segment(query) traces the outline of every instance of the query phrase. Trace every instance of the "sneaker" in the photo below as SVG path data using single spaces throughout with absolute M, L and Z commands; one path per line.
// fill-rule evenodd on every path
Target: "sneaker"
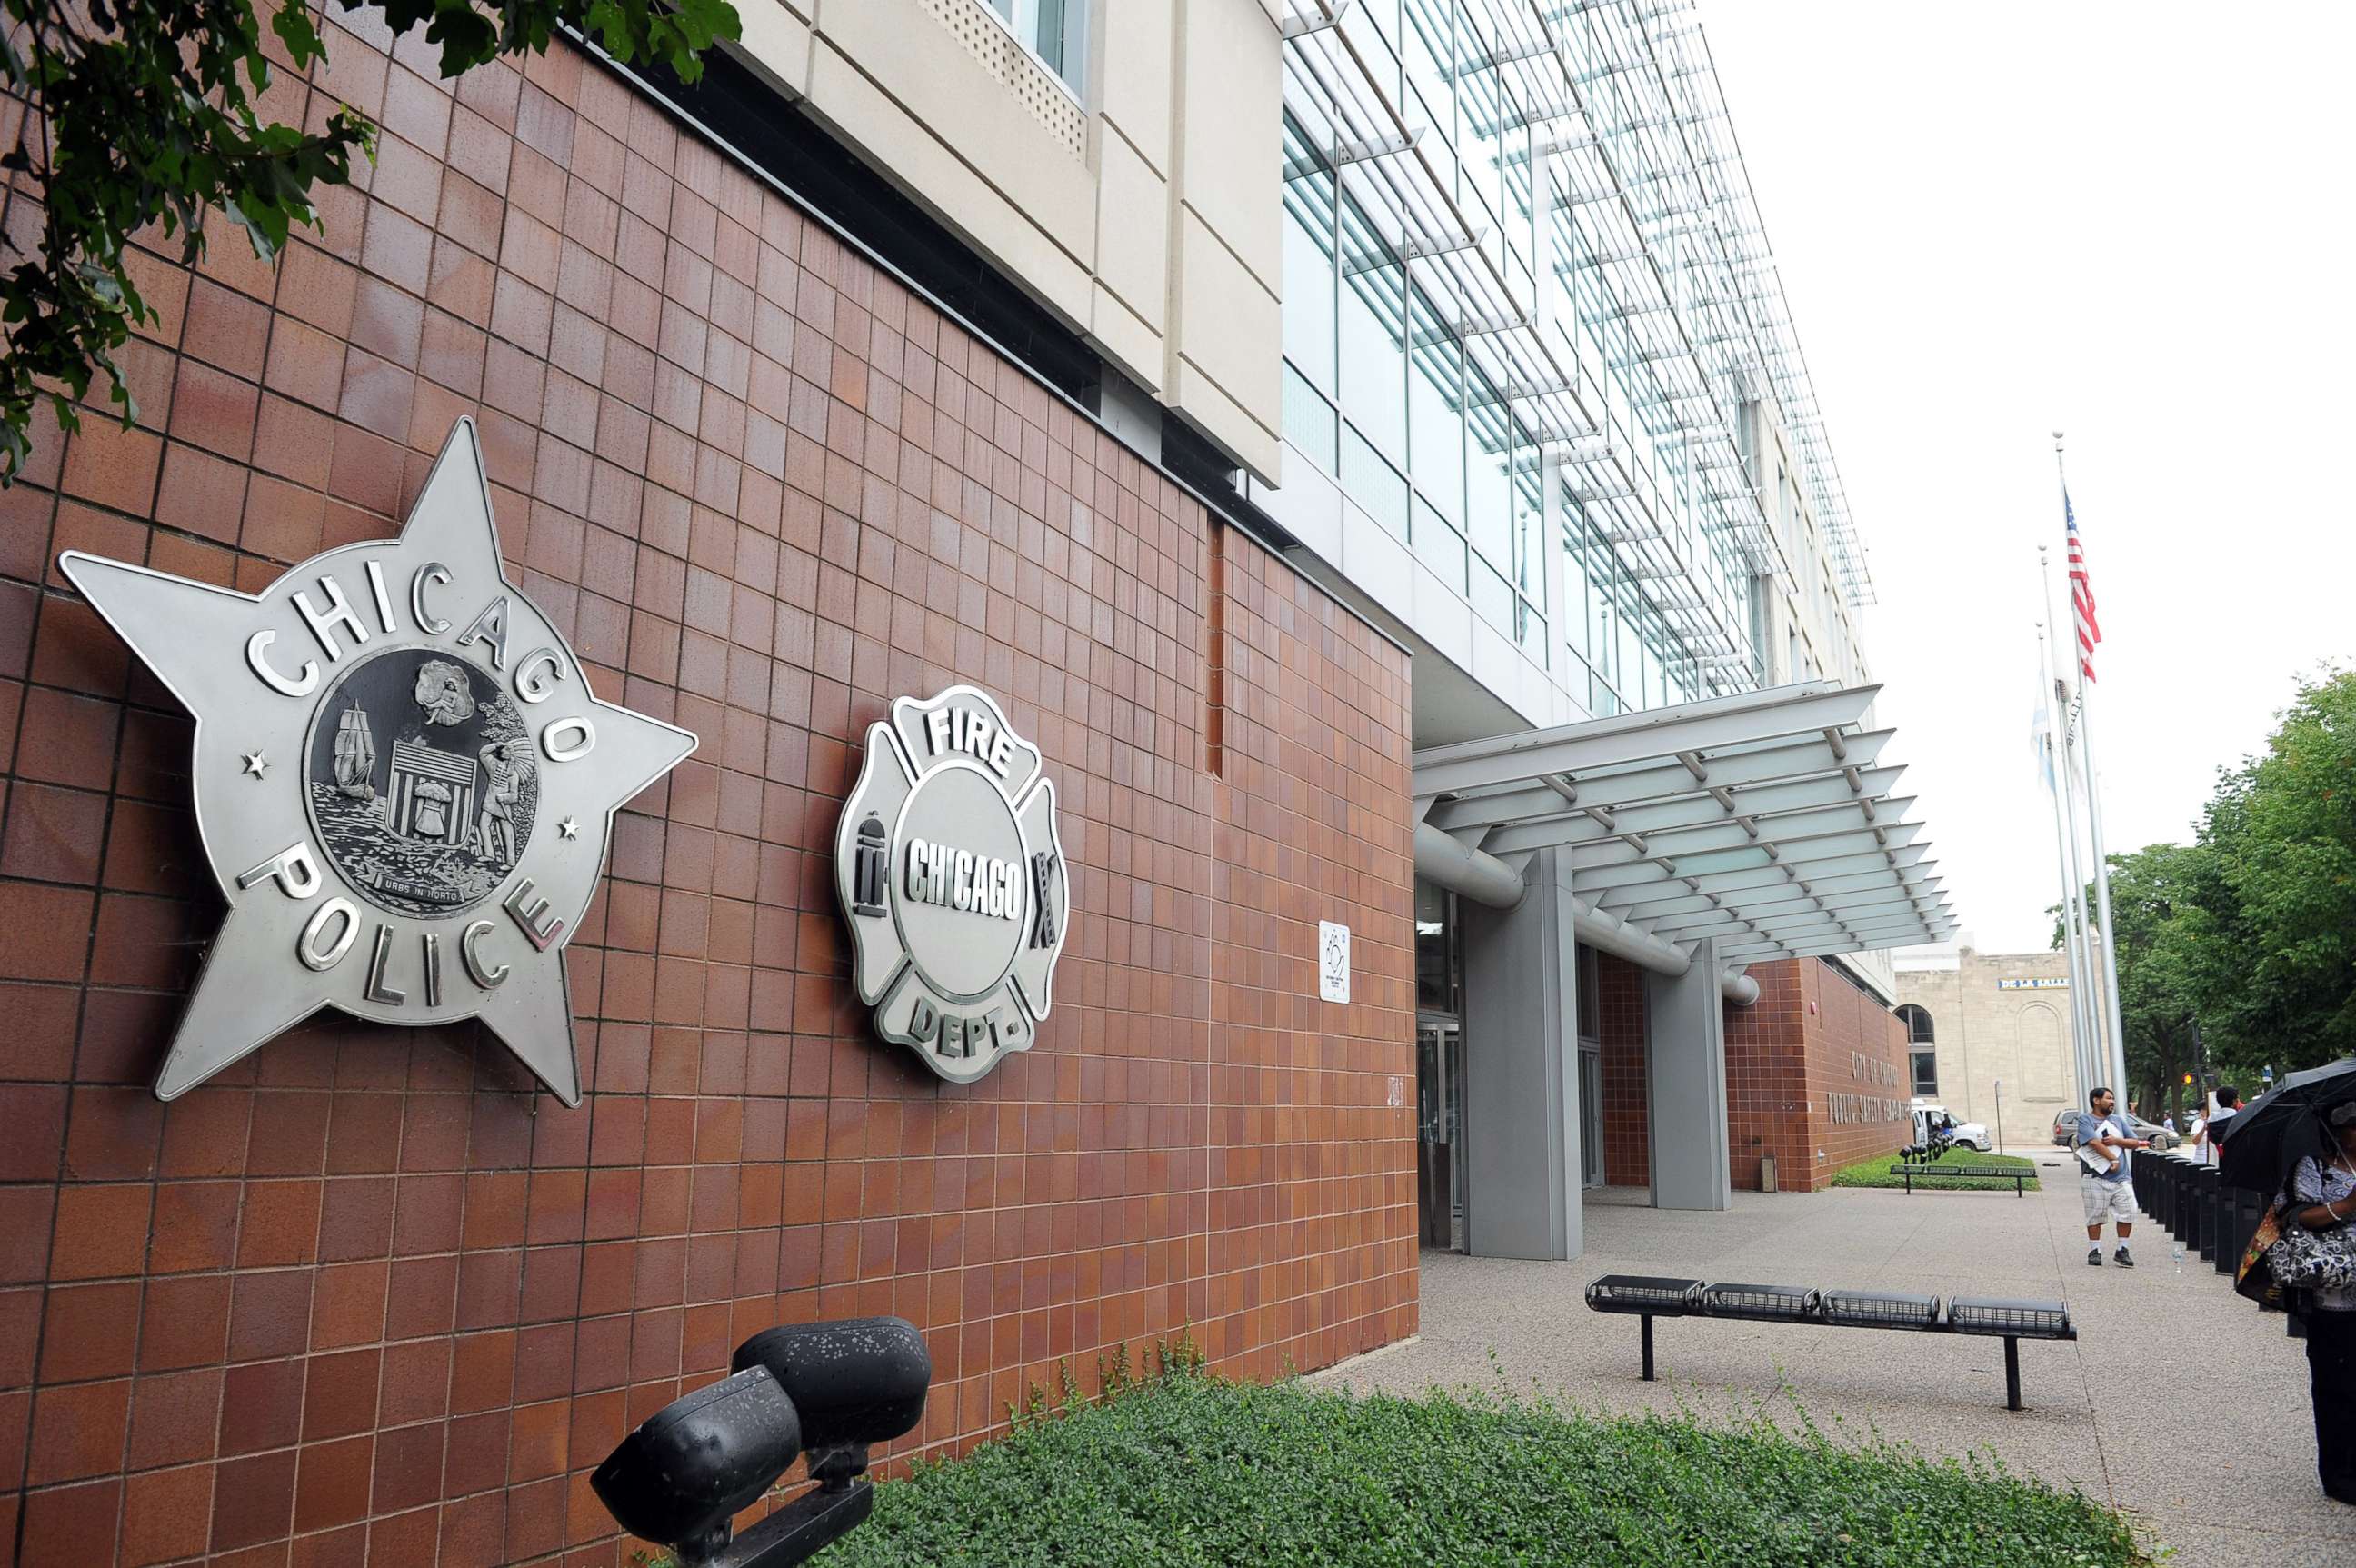
M 2099 1245 L 2090 1249 L 2085 1262 L 2091 1266 L 2101 1267 L 2103 1260 Z
M 2115 1260 L 2119 1266 L 2131 1268 L 2135 1266 L 2135 1262 L 2126 1247 L 2121 1246 L 2115 1251 Z

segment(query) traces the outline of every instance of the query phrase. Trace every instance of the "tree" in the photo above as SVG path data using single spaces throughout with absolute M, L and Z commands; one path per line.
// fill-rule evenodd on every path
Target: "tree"
M 155 319 L 124 263 L 135 235 L 177 240 L 186 264 L 204 253 L 214 213 L 241 231 L 261 257 L 274 259 L 294 223 L 316 224 L 310 196 L 316 185 L 348 183 L 353 155 L 372 156 L 374 126 L 344 105 L 316 132 L 265 121 L 256 102 L 280 68 L 305 73 L 327 59 L 317 22 L 325 0 L 261 0 L 271 15 L 266 38 L 253 0 L 2 0 L 8 27 L 0 38 L 0 75 L 18 113 L 15 143 L 0 159 L 13 184 L 4 243 L 19 257 L 0 278 L 0 315 L 7 338 L 0 369 L 0 484 L 12 481 L 31 452 L 33 417 L 46 399 L 64 429 L 79 428 L 76 408 L 102 372 L 127 425 L 137 414 L 112 359 L 137 325 Z M 738 32 L 738 16 L 727 0 L 507 0 L 487 11 L 466 0 L 338 0 L 343 9 L 377 8 L 396 37 L 423 25 L 447 79 L 503 54 L 544 51 L 559 28 L 578 29 L 621 62 L 648 59 L 694 81 L 703 48 Z
M 2188 988 L 2180 915 L 2187 905 L 2188 859 L 2201 852 L 2182 845 L 2160 843 L 2132 853 L 2109 855 L 2121 1017 L 2126 1041 L 2126 1081 L 2116 1086 L 2123 1100 L 2153 1106 L 2165 1099 L 2171 1112 L 2181 1111 L 2182 1073 L 2190 1068 L 2193 1002 Z M 2066 941 L 2061 905 L 2048 910 L 2055 918 L 2053 944 L 2057 950 Z M 2089 913 L 2097 907 L 2094 884 L 2088 883 L 2083 894 Z M 2105 1008 L 2098 983 L 2094 1001 L 2098 1015 Z M 2099 956 L 2099 925 L 2092 929 Z
M 2162 1085 L 2173 1100 L 2193 1056 L 2191 1030 L 2198 1024 L 2215 1076 L 2254 1090 L 2265 1065 L 2287 1072 L 2356 1052 L 2356 671 L 2329 671 L 2300 687 L 2263 755 L 2221 773 L 2194 845 L 2159 844 L 2110 859 L 2122 1015 L 2130 1079 L 2136 1085 Z
M 2201 847 L 2163 843 L 2108 857 L 2122 1024 L 2130 1090 L 2151 1106 L 2165 1099 L 2171 1112 L 2182 1111 L 2183 1077 L 2193 1061 L 2191 1033 L 2198 1008 L 2191 938 L 2185 918 L 2213 875 L 2208 852 Z
M 2224 1054 L 2244 1068 L 2268 1063 L 2291 1070 L 2356 1052 L 2356 671 L 2329 670 L 2300 687 L 2264 754 L 2224 774 L 2204 817 L 2200 842 L 2215 855 L 2219 884 L 2201 900 L 2194 931 L 2201 945 L 2197 981 L 2203 1017 Z

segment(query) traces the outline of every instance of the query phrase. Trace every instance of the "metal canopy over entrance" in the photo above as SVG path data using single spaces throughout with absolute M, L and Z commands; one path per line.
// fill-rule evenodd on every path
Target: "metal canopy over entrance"
M 1714 937 L 1720 961 L 1738 964 L 1944 940 L 1955 928 L 1918 822 L 1904 820 L 1914 798 L 1891 793 L 1903 768 L 1880 762 L 1892 732 L 1859 727 L 1879 688 L 1818 682 L 1416 751 L 1413 787 L 1419 821 L 1508 864 L 1550 847 L 1569 861 L 1577 895 L 1655 937 L 1685 948 Z

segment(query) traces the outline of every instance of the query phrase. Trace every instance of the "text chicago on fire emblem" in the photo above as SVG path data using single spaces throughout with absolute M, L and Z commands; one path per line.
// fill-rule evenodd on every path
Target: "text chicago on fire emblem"
M 1050 1009 L 1052 977 L 1066 935 L 1069 889 L 1055 822 L 1055 795 L 1037 747 L 1016 734 L 994 700 L 980 690 L 959 684 L 927 701 L 898 698 L 888 719 L 870 725 L 862 770 L 843 811 L 837 836 L 837 888 L 854 939 L 856 987 L 884 1038 L 912 1047 L 935 1073 L 960 1084 L 980 1079 L 1008 1052 L 1029 1048 Z
M 254 596 L 72 551 L 59 557 L 62 571 L 197 719 L 191 775 L 200 837 L 230 908 L 155 1084 L 159 1098 L 173 1099 L 327 1004 L 379 1023 L 434 1026 L 479 1016 L 565 1105 L 581 1101 L 562 947 L 591 901 L 609 843 L 614 812 L 694 750 L 693 734 L 594 697 L 563 637 L 503 575 L 476 427 L 459 419 L 397 539 L 342 545 L 299 564 Z

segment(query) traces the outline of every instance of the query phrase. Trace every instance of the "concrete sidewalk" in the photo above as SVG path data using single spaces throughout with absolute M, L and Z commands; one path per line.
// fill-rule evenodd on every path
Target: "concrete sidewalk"
M 1420 1337 L 1320 1374 L 1353 1388 L 1412 1393 L 1434 1386 L 1538 1387 L 1583 1407 L 1620 1412 L 1687 1406 L 1710 1420 L 1740 1418 L 1762 1400 L 1789 1425 L 1794 1400 L 1821 1428 L 1901 1438 L 1930 1453 L 1992 1452 L 2014 1469 L 2079 1487 L 2128 1514 L 2150 1540 L 2178 1549 L 2173 1563 L 2255 1568 L 2356 1564 L 2356 1509 L 2327 1500 L 2318 1487 L 2304 1348 L 2194 1256 L 2175 1271 L 2167 1232 L 2149 1221 L 2136 1229 L 2135 1270 L 2089 1266 L 2074 1174 L 2049 1149 L 2040 1194 L 1904 1193 L 1840 1188 L 1815 1195 L 1738 1195 L 1730 1213 L 1655 1211 L 1639 1190 L 1592 1194 L 1585 1210 L 1587 1254 L 1573 1263 L 1515 1262 L 1424 1253 Z M 1660 1322 L 1655 1328 L 1660 1382 L 1641 1382 L 1637 1322 L 1586 1309 L 1584 1284 L 1606 1273 L 2067 1301 L 2080 1339 L 2021 1345 L 2025 1412 L 2005 1412 L 2002 1340 L 1722 1322 Z M 2201 1399 L 2185 1369 L 2198 1360 L 2225 1369 L 2197 1384 L 2227 1391 L 2223 1399 Z

